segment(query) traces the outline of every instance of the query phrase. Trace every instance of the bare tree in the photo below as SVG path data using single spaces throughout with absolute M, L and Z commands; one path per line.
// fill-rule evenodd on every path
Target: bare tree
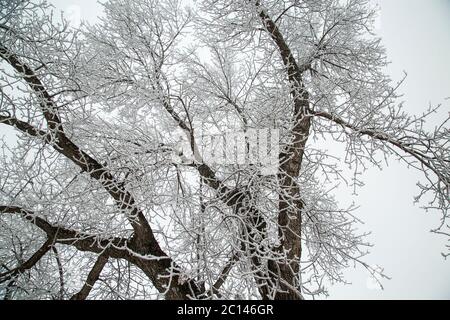
M 5 298 L 66 299 L 133 299 L 152 298 L 179 299 L 301 299 L 327 293 L 324 282 L 344 282 L 341 271 L 351 263 L 359 263 L 377 278 L 385 276 L 362 260 L 370 244 L 356 230 L 355 207 L 340 208 L 332 192 L 342 182 L 359 188 L 361 175 L 369 165 L 381 166 L 380 161 L 394 156 L 425 175 L 419 186 L 424 207 L 442 212 L 441 224 L 434 232 L 449 236 L 448 221 L 450 162 L 448 118 L 433 130 L 426 130 L 425 121 L 437 108 L 418 116 L 408 116 L 397 101 L 397 87 L 382 71 L 387 65 L 385 51 L 371 28 L 376 14 L 367 1 L 309 0 L 298 1 L 252 0 L 204 0 L 194 4 L 177 0 L 110 0 L 103 5 L 104 14 L 99 23 L 73 28 L 44 2 L 21 0 L 0 0 L 1 105 L 0 122 L 2 128 L 12 127 L 17 134 L 17 141 L 3 143 L 0 178 L 0 291 Z M 223 140 L 213 138 L 231 132 L 244 134 L 244 162 L 226 152 L 224 161 L 220 161 Z M 249 162 L 255 145 L 269 145 L 265 135 L 255 138 L 255 133 L 275 128 L 269 148 L 277 150 L 275 169 L 264 173 L 269 154 L 259 154 L 258 161 Z M 322 141 L 338 143 L 346 149 L 344 160 L 320 147 Z M 342 170 L 343 163 L 353 170 L 349 178 Z M 199 132 L 210 132 L 208 139 L 199 141 Z

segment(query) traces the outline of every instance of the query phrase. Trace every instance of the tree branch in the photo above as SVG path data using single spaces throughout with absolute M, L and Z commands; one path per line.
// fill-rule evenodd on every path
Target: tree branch
M 93 178 L 101 183 L 104 188 L 112 197 L 120 209 L 129 212 L 128 218 L 142 247 L 141 251 L 144 252 L 150 248 L 156 249 L 152 254 L 165 256 L 165 254 L 161 249 L 157 243 L 152 230 L 142 211 L 135 206 L 135 201 L 133 197 L 124 187 L 106 168 L 71 141 L 65 134 L 60 118 L 57 113 L 57 108 L 51 96 L 47 91 L 42 83 L 31 67 L 24 63 L 12 52 L 0 42 L 0 56 L 14 68 L 26 82 L 41 101 L 40 106 L 51 133 L 56 135 L 56 139 L 52 139 L 50 134 L 44 136 L 46 142 L 51 144 L 56 151 L 65 156 Z M 2 116 L 0 119 L 3 123 L 11 125 L 33 136 L 42 136 L 43 132 L 35 129 L 30 125 L 22 121 Z
M 322 111 L 318 111 L 308 110 L 312 115 L 326 119 L 332 121 L 338 125 L 356 132 L 362 135 L 368 136 L 377 140 L 383 141 L 388 143 L 396 147 L 404 152 L 409 155 L 413 157 L 418 161 L 424 166 L 432 171 L 445 185 L 450 186 L 450 182 L 449 177 L 446 177 L 426 160 L 427 157 L 425 155 L 418 151 L 410 148 L 397 139 L 385 133 L 370 129 L 361 129 L 356 126 L 349 123 L 343 119 L 333 114 L 326 112 Z
M 0 283 L 10 280 L 21 274 L 27 270 L 31 269 L 52 247 L 53 243 L 53 239 L 48 238 L 42 246 L 26 261 L 20 265 L 20 266 L 6 272 L 0 274 Z M 1 208 L 0 212 L 2 212 Z
M 133 228 L 134 234 L 130 241 L 135 252 L 145 255 L 149 254 L 160 259 L 149 262 L 135 261 L 145 268 L 151 280 L 160 292 L 166 292 L 166 279 L 160 279 L 176 265 L 161 248 L 154 235 L 153 231 L 143 213 L 136 205 L 135 199 L 126 189 L 123 183 L 116 180 L 109 170 L 81 149 L 65 135 L 61 121 L 57 113 L 56 105 L 40 80 L 31 67 L 24 63 L 12 52 L 0 42 L 0 56 L 14 68 L 27 83 L 41 101 L 40 105 L 44 116 L 51 132 L 56 135 L 56 139 L 51 139 L 51 144 L 55 150 L 65 156 L 85 171 L 94 179 L 100 182 L 105 189 L 115 201 L 118 208 L 126 212 L 128 220 Z M 168 297 L 179 298 L 192 293 L 199 294 L 200 290 L 191 279 L 185 283 L 184 287 L 176 282 L 171 283 L 173 287 L 168 292 Z M 31 125 L 18 121 L 3 118 L 2 122 L 12 125 L 20 129 L 26 129 L 25 132 L 37 136 L 37 131 L 32 129 Z M 85 246 L 80 244 L 81 239 L 73 244 L 85 250 Z M 70 230 L 64 230 L 72 236 L 79 236 Z M 59 236 L 62 230 L 58 230 Z
M 96 282 L 99 278 L 100 274 L 102 271 L 108 260 L 108 255 L 107 253 L 103 253 L 98 256 L 98 257 L 94 265 L 90 271 L 86 280 L 86 281 L 80 291 L 72 296 L 69 300 L 85 300 L 88 296 Z
M 52 246 L 52 250 L 55 255 L 55 258 L 57 263 L 59 276 L 60 288 L 59 293 L 59 297 L 58 295 L 59 300 L 63 300 L 64 298 L 65 287 L 64 276 L 63 266 L 62 265 L 58 250 L 57 250 L 56 246 Z
M 287 76 L 291 85 L 291 94 L 294 101 L 294 111 L 293 115 L 294 125 L 291 132 L 292 140 L 280 157 L 282 162 L 280 167 L 288 175 L 295 178 L 299 175 L 305 147 L 309 134 L 311 123 L 310 117 L 306 111 L 309 105 L 309 94 L 304 85 L 302 77 L 303 72 L 309 69 L 310 65 L 299 66 L 290 48 L 277 25 L 260 5 L 258 0 L 256 6 L 259 12 L 259 16 L 265 28 L 276 45 L 285 67 Z
M 215 294 L 220 297 L 220 292 L 219 290 L 221 287 L 225 282 L 231 270 L 235 264 L 239 259 L 239 258 L 238 254 L 234 253 L 222 270 L 221 274 L 211 288 L 213 294 Z
M 102 253 L 107 247 L 110 251 L 111 256 L 118 258 L 125 258 L 129 254 L 127 248 L 127 239 L 117 237 L 109 239 L 103 238 L 97 235 L 93 235 L 84 233 L 58 226 L 53 225 L 38 216 L 34 212 L 15 206 L 0 206 L 0 213 L 19 214 L 26 220 L 39 228 L 46 233 L 48 238 L 54 243 L 58 243 L 73 246 L 79 250 L 97 253 Z
M 291 93 L 294 103 L 294 111 L 292 116 L 293 124 L 290 134 L 291 140 L 286 147 L 280 154 L 280 171 L 278 178 L 281 189 L 278 204 L 278 237 L 280 241 L 279 252 L 286 252 L 287 263 L 279 264 L 280 271 L 278 278 L 272 279 L 281 286 L 281 292 L 279 289 L 275 294 L 275 299 L 299 299 L 295 291 L 284 283 L 298 284 L 298 274 L 300 270 L 300 259 L 302 250 L 300 234 L 302 225 L 302 217 L 301 212 L 304 206 L 300 196 L 300 191 L 295 178 L 299 176 L 303 159 L 306 144 L 309 137 L 311 124 L 311 117 L 307 112 L 309 105 L 309 94 L 304 85 L 302 73 L 310 68 L 310 64 L 299 66 L 289 46 L 279 28 L 257 0 L 255 4 L 263 25 L 276 45 L 286 70 L 287 77 L 291 86 Z
M 6 213 L 19 214 L 45 232 L 49 238 L 53 239 L 53 242 L 73 246 L 81 251 L 86 251 L 96 253 L 102 253 L 106 250 L 111 258 L 124 259 L 139 267 L 150 279 L 155 287 L 161 292 L 165 292 L 168 299 L 185 299 L 189 296 L 194 297 L 202 293 L 193 279 L 181 280 L 179 273 L 180 269 L 172 259 L 166 255 L 157 254 L 153 255 L 151 252 L 157 251 L 153 248 L 149 254 L 143 255 L 139 253 L 140 244 L 135 242 L 134 238 L 128 239 L 116 237 L 112 238 L 104 238 L 97 235 L 93 235 L 72 230 L 63 227 L 52 225 L 32 212 L 15 206 L 0 206 L 0 213 Z

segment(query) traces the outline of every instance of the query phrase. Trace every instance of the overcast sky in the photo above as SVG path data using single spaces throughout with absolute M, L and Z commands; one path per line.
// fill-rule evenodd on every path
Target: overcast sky
M 375 245 L 367 259 L 369 263 L 382 265 L 392 280 L 383 282 L 385 291 L 376 290 L 363 270 L 348 269 L 346 273 L 348 280 L 352 282 L 351 286 L 337 285 L 330 290 L 331 298 L 342 299 L 350 298 L 375 299 L 450 299 L 450 259 L 444 260 L 440 254 L 446 243 L 446 239 L 428 232 L 438 224 L 438 216 L 429 214 L 413 204 L 413 198 L 417 193 L 416 182 L 422 178 L 421 174 L 407 168 L 402 164 L 391 161 L 389 167 L 380 172 L 377 168 L 365 173 L 366 186 L 360 190 L 356 201 L 360 206 L 358 217 L 365 221 L 364 230 L 373 232 L 370 240 Z M 379 0 L 374 2 L 380 5 L 380 18 L 377 24 L 391 64 L 387 71 L 395 80 L 400 80 L 404 70 L 409 75 L 400 91 L 404 93 L 405 109 L 410 113 L 419 114 L 424 111 L 429 104 L 435 105 L 442 104 L 441 116 L 450 111 L 450 82 L 450 64 L 447 59 L 450 55 L 450 0 Z
M 360 208 L 356 213 L 365 223 L 361 230 L 372 231 L 370 239 L 374 246 L 366 260 L 371 264 L 383 266 L 392 280 L 384 281 L 384 291 L 377 290 L 363 269 L 349 269 L 345 272 L 347 279 L 352 285 L 337 285 L 330 288 L 330 297 L 336 299 L 450 299 L 450 258 L 446 262 L 440 254 L 444 249 L 447 240 L 428 232 L 438 224 L 438 215 L 427 214 L 417 206 L 413 206 L 413 198 L 418 192 L 416 182 L 422 178 L 420 174 L 409 169 L 393 160 L 388 167 L 381 171 L 373 169 L 366 172 L 364 180 L 366 184 L 355 199 Z M 409 75 L 401 90 L 404 94 L 405 108 L 408 112 L 418 114 L 424 111 L 429 104 L 443 104 L 444 115 L 450 108 L 450 84 L 450 64 L 447 59 L 450 55 L 450 0 L 378 0 L 381 9 L 378 30 L 387 49 L 388 56 L 392 63 L 387 71 L 396 80 L 400 80 L 404 70 Z M 59 9 L 65 10 L 75 21 L 80 18 L 91 20 L 99 14 L 99 6 L 91 0 L 52 0 L 51 2 Z M 337 199 L 349 200 L 348 194 L 342 191 Z

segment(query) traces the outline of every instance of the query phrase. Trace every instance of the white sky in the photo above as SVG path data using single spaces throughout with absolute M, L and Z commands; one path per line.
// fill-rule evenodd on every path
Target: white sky
M 370 240 L 375 246 L 366 260 L 370 263 L 381 265 L 392 280 L 383 282 L 385 290 L 374 290 L 364 271 L 359 268 L 347 270 L 346 275 L 352 286 L 337 285 L 330 289 L 331 298 L 340 299 L 450 299 L 450 258 L 446 262 L 440 254 L 446 243 L 446 239 L 428 232 L 438 224 L 438 216 L 429 214 L 413 204 L 413 197 L 419 192 L 415 182 L 422 178 L 420 174 L 392 160 L 389 166 L 382 171 L 373 168 L 364 174 L 366 186 L 360 190 L 356 202 L 361 205 L 358 216 L 365 222 L 364 230 L 373 232 Z M 404 70 L 409 74 L 400 92 L 404 93 L 405 110 L 414 114 L 421 114 L 430 103 L 434 105 L 443 104 L 440 115 L 445 116 L 450 109 L 450 100 L 446 100 L 450 95 L 450 65 L 448 61 L 450 54 L 450 0 L 379 0 L 374 2 L 380 4 L 379 32 L 387 49 L 388 58 L 392 63 L 387 71 L 395 80 L 400 80 Z
M 384 291 L 375 289 L 362 268 L 348 269 L 345 273 L 347 279 L 352 285 L 336 285 L 330 288 L 330 299 L 450 299 L 450 258 L 446 262 L 440 254 L 444 249 L 447 240 L 428 232 L 439 223 L 438 216 L 429 214 L 413 204 L 413 197 L 419 192 L 416 183 L 422 176 L 394 160 L 382 171 L 373 168 L 364 174 L 365 185 L 354 200 L 360 207 L 356 214 L 366 223 L 361 230 L 373 232 L 369 240 L 375 245 L 366 261 L 374 265 L 381 265 L 392 279 L 384 281 Z M 409 113 L 419 114 L 424 111 L 429 104 L 443 104 L 443 115 L 450 110 L 450 89 L 450 64 L 447 60 L 450 56 L 450 0 L 372 0 L 380 5 L 379 32 L 387 49 L 388 56 L 392 63 L 387 72 L 396 80 L 400 80 L 404 70 L 409 75 L 401 90 L 404 94 L 405 108 Z M 91 0 L 50 0 L 56 7 L 66 11 L 74 21 L 80 18 L 89 20 L 94 19 L 100 13 L 98 4 Z M 338 199 L 349 200 L 347 193 L 337 194 Z

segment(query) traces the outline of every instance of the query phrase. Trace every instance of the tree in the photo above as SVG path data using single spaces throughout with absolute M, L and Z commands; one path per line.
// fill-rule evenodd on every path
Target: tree
M 425 120 L 438 109 L 431 109 L 421 116 L 408 116 L 398 102 L 398 86 L 382 72 L 387 64 L 385 52 L 372 27 L 376 12 L 367 1 L 316 0 L 312 1 L 206 0 L 195 3 L 172 0 L 108 0 L 100 23 L 75 28 L 53 14 L 46 2 L 22 0 L 1 0 L 0 13 L 1 98 L 0 126 L 14 128 L 18 141 L 3 143 L 0 200 L 0 290 L 6 298 L 86 299 L 97 298 L 231 299 L 235 298 L 298 299 L 327 293 L 322 283 L 344 281 L 341 272 L 349 263 L 361 263 L 373 276 L 385 276 L 364 262 L 368 244 L 364 234 L 357 233 L 353 207 L 341 209 L 332 192 L 341 182 L 359 188 L 360 176 L 368 165 L 380 166 L 383 159 L 395 157 L 424 174 L 419 197 L 427 209 L 442 211 L 441 225 L 434 232 L 448 236 L 450 161 L 448 118 L 432 131 L 426 131 Z M 344 147 L 344 161 L 322 147 L 324 140 Z M 348 177 L 341 164 L 349 165 L 353 173 Z

